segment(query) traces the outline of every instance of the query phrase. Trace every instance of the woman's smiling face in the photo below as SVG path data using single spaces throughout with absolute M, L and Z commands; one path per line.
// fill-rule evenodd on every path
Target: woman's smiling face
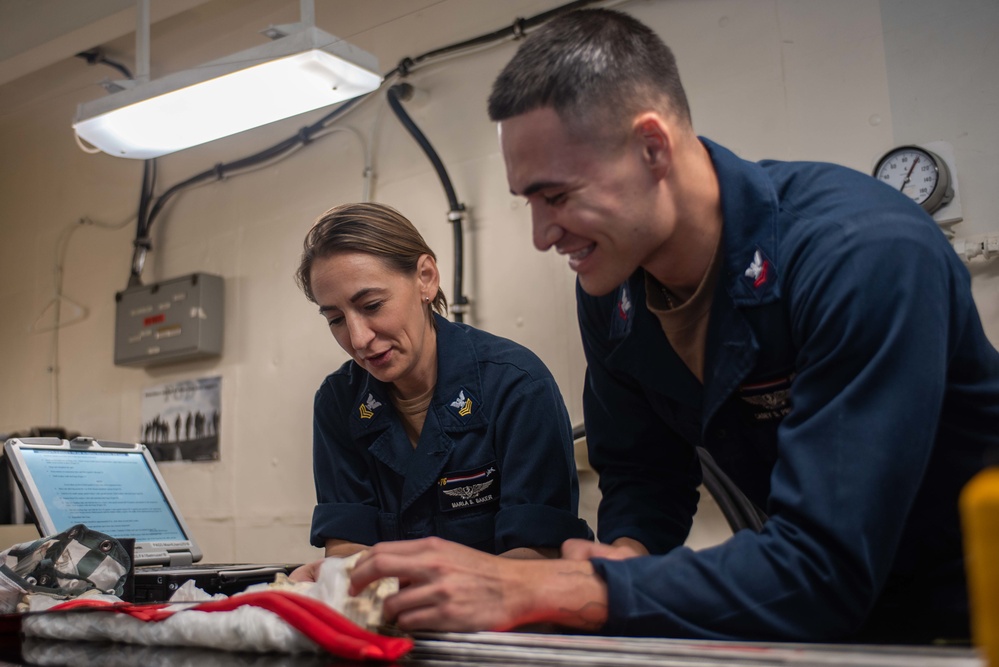
M 358 365 L 382 382 L 392 384 L 405 399 L 423 393 L 434 385 L 436 380 L 436 336 L 426 299 L 436 296 L 439 279 L 436 264 L 429 255 L 423 255 L 413 276 L 402 273 L 377 256 L 361 252 L 343 252 L 316 259 L 311 269 L 312 292 L 337 342 Z

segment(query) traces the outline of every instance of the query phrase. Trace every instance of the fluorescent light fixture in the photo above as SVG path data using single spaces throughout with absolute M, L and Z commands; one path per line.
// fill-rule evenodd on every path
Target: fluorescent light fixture
M 153 158 L 375 91 L 381 83 L 376 57 L 316 27 L 308 27 L 259 47 L 249 49 L 191 70 L 180 72 L 79 105 L 73 127 L 78 136 L 106 153 L 116 156 L 139 159 Z

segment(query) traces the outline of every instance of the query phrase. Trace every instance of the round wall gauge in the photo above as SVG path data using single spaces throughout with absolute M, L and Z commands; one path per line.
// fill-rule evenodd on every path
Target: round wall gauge
M 953 198 L 950 173 L 945 161 L 933 152 L 915 145 L 895 147 L 879 159 L 873 173 L 876 178 L 907 195 L 931 214 Z

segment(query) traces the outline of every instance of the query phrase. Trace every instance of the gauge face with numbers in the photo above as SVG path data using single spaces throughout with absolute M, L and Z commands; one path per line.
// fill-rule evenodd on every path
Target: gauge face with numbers
M 931 213 L 950 200 L 953 195 L 950 185 L 949 172 L 945 163 L 936 154 L 917 146 L 901 146 L 886 153 L 878 162 L 873 175 L 881 181 L 906 195 Z

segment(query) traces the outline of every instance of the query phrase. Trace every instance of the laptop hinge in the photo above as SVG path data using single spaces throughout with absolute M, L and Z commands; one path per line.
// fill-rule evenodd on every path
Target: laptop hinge
M 193 564 L 193 556 L 189 553 L 171 553 L 169 556 L 169 566 L 173 567 L 184 566 L 189 566 Z

